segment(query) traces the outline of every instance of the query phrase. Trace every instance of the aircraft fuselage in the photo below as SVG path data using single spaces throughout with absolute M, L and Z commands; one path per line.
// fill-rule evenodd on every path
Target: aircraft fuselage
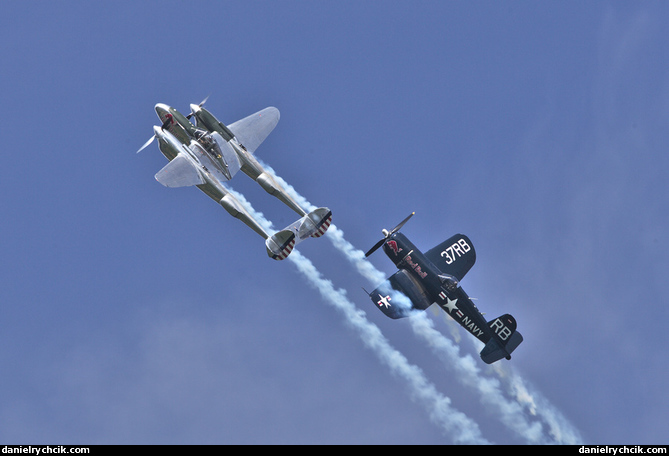
M 238 156 L 242 171 L 255 181 L 267 192 L 280 200 L 294 211 L 302 216 L 307 215 L 307 212 L 295 201 L 285 191 L 263 167 L 258 161 L 235 136 L 235 134 L 206 109 L 191 103 L 190 108 L 197 120 L 198 126 L 202 126 L 209 131 L 218 133 L 233 149 Z
M 400 232 L 396 232 L 387 239 L 383 246 L 383 250 L 398 269 L 406 271 L 412 278 L 414 284 L 420 288 L 429 303 L 436 303 L 451 317 L 473 335 L 486 344 L 492 336 L 492 332 L 483 316 L 466 293 L 459 285 L 455 278 L 442 273 L 407 237 Z
M 235 153 L 238 166 L 234 169 L 240 169 L 259 184 L 265 191 L 277 198 L 301 216 L 307 215 L 306 211 L 289 196 L 270 174 L 266 172 L 256 158 L 238 141 L 233 132 L 229 129 L 212 114 L 208 110 L 192 103 L 191 108 L 193 115 L 197 118 L 198 127 L 194 126 L 186 117 L 174 108 L 158 102 L 155 107 L 156 112 L 163 123 L 168 121 L 167 129 L 181 142 L 187 146 L 193 139 L 197 139 L 205 131 L 213 135 L 220 135 L 217 141 L 218 147 L 213 155 L 217 162 L 217 166 L 224 174 L 229 163 L 232 159 L 226 152 L 227 147 Z M 230 179 L 233 175 L 228 175 L 226 180 Z
M 264 173 L 264 169 L 253 155 L 247 151 L 243 144 L 239 143 L 235 137 L 234 133 L 229 129 L 212 114 L 207 110 L 197 105 L 191 104 L 191 109 L 197 119 L 198 125 L 202 125 L 206 129 L 211 132 L 216 132 L 233 147 L 239 158 L 242 166 L 242 171 L 254 180 L 258 180 L 259 176 Z
M 197 141 L 191 141 L 189 148 L 183 144 L 171 133 L 156 126 L 154 130 L 159 143 L 159 148 L 163 155 L 171 161 L 180 153 L 186 154 L 195 164 L 204 182 L 196 186 L 211 198 L 220 204 L 233 216 L 241 220 L 266 240 L 269 236 L 256 220 L 251 217 L 239 202 L 221 183 L 226 178 L 217 167 L 213 158 L 202 147 Z

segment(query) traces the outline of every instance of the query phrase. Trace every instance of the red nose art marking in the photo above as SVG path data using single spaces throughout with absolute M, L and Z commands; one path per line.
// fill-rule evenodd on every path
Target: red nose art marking
M 393 252 L 394 252 L 396 256 L 401 250 L 398 246 L 396 242 L 397 241 L 388 241 L 387 244 Z

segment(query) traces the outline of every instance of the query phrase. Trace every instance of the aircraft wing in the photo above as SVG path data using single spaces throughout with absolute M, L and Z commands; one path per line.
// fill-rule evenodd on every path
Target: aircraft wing
M 193 163 L 187 158 L 183 152 L 181 152 L 155 175 L 156 180 L 166 187 L 178 187 L 199 185 L 205 183 L 203 178 Z
M 274 107 L 269 107 L 227 126 L 232 131 L 239 142 L 244 145 L 247 151 L 252 154 L 265 139 L 278 123 L 280 115 L 278 109 Z
M 416 309 L 423 310 L 431 305 L 432 301 L 428 296 L 424 288 L 411 278 L 410 274 L 405 269 L 400 269 L 374 290 L 369 296 L 375 304 L 387 316 L 394 319 L 403 318 L 411 315 Z
M 458 281 L 462 279 L 475 263 L 476 255 L 473 244 L 469 238 L 462 234 L 457 234 L 426 252 L 425 256 L 444 273 L 456 277 Z

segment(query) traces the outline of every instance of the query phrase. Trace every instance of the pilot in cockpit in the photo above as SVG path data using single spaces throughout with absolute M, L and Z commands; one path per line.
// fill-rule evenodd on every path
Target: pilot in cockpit
M 221 155 L 219 148 L 217 144 L 213 139 L 211 134 L 205 131 L 201 130 L 195 130 L 195 136 L 197 140 L 203 147 L 206 151 L 214 157 L 220 159 Z

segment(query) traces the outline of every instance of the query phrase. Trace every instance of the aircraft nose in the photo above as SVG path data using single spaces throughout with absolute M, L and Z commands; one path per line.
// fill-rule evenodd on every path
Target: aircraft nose
M 161 120 L 164 120 L 166 115 L 169 111 L 169 106 L 166 105 L 161 103 L 157 103 L 159 104 L 156 104 L 154 109 Z

